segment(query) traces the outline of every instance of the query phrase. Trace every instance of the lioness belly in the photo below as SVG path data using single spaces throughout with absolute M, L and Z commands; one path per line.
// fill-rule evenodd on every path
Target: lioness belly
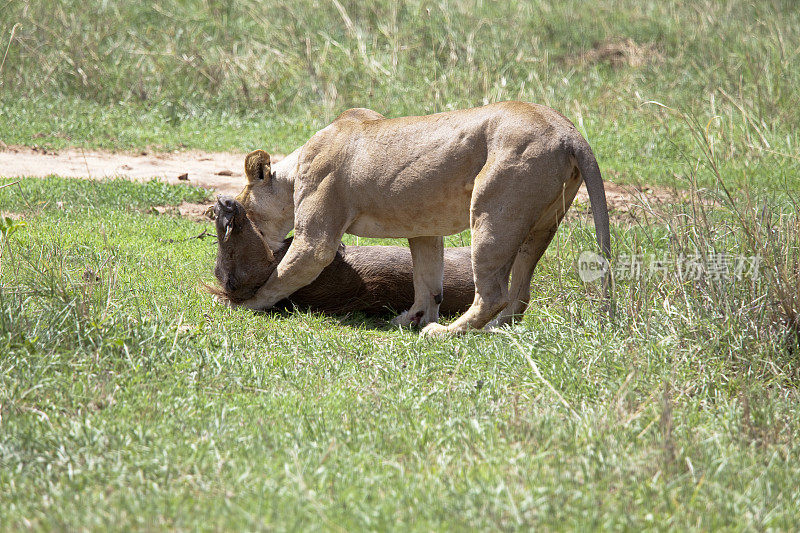
M 447 221 L 432 222 L 427 224 L 392 222 L 388 222 L 368 215 L 360 216 L 347 230 L 346 233 L 362 237 L 387 238 L 410 238 L 423 236 L 450 235 L 460 232 L 468 228 L 469 221 L 468 214 L 462 223 L 447 223 Z
M 457 194 L 435 193 L 419 200 L 410 208 L 402 208 L 403 203 L 388 201 L 384 204 L 364 211 L 358 215 L 347 229 L 347 233 L 363 237 L 398 238 L 410 238 L 422 236 L 449 235 L 460 232 L 469 227 L 469 216 L 470 194 L 460 190 Z

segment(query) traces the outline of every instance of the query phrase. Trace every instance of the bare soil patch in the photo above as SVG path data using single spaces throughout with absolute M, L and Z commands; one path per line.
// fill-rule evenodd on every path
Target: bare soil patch
M 688 192 L 663 187 L 647 186 L 618 185 L 605 180 L 604 185 L 609 216 L 612 223 L 633 224 L 643 217 L 645 213 L 651 211 L 658 214 L 666 213 L 670 205 L 689 202 L 691 197 Z M 572 207 L 567 214 L 568 219 L 580 217 L 591 219 L 591 210 L 588 194 L 583 183 L 576 196 Z
M 12 212 L 0 211 L 0 219 L 9 218 L 12 220 L 20 220 L 24 218 L 22 214 L 14 212 Z
M 245 182 L 243 170 L 244 153 L 191 151 L 160 153 L 146 151 L 136 152 L 112 152 L 76 149 L 51 151 L 47 149 L 13 146 L 0 151 L 0 176 L 12 177 L 23 176 L 44 177 L 50 175 L 91 179 L 99 179 L 113 177 L 123 177 L 138 181 L 147 181 L 154 178 L 171 183 L 185 183 L 206 188 L 224 194 L 238 194 Z
M 51 151 L 45 149 L 13 146 L 0 151 L 0 176 L 11 178 L 21 176 L 45 177 L 51 175 L 88 179 L 99 179 L 113 177 L 122 177 L 141 182 L 156 179 L 175 184 L 189 184 L 205 188 L 218 194 L 235 195 L 241 191 L 246 181 L 243 171 L 244 153 L 191 151 L 160 153 L 146 151 L 136 152 L 110 152 L 93 150 L 71 149 Z M 672 203 L 686 201 L 687 196 L 680 192 L 661 187 L 644 187 L 622 186 L 606 181 L 605 186 L 610 215 L 613 221 L 630 223 L 636 220 L 644 205 L 648 204 L 655 210 Z M 212 202 L 201 204 L 184 203 L 176 207 L 154 207 L 157 213 L 172 213 L 196 220 L 205 219 L 208 215 L 208 209 Z M 568 217 L 584 216 L 590 213 L 588 196 L 582 184 Z M 279 161 L 283 156 L 273 156 L 272 163 Z
M 211 209 L 214 204 L 213 200 L 205 203 L 197 203 L 183 202 L 177 206 L 156 206 L 152 209 L 159 214 L 173 214 L 198 221 L 214 218 Z
M 6 146 L 0 152 L 0 176 L 5 177 L 29 176 L 42 178 L 51 175 L 87 179 L 100 179 L 118 177 L 144 182 L 155 179 L 174 184 L 187 184 L 205 188 L 218 194 L 235 195 L 241 191 L 245 183 L 243 168 L 245 153 L 227 152 L 178 151 L 174 152 L 151 152 L 146 150 L 133 152 L 116 152 L 76 149 L 50 150 L 38 147 Z M 164 213 L 169 212 L 197 220 L 205 219 L 211 202 L 203 204 L 184 203 L 176 208 L 156 207 L 156 212 Z M 283 156 L 275 156 L 272 163 L 279 161 Z

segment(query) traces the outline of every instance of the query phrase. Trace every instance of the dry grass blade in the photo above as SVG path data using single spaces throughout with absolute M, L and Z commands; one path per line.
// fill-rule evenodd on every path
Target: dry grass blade
M 580 416 L 559 392 L 541 373 L 537 365 L 528 352 L 508 330 L 500 329 L 499 331 L 506 335 L 519 350 L 522 355 L 523 355 L 536 376 L 553 394 L 558 400 L 576 420 L 580 421 Z

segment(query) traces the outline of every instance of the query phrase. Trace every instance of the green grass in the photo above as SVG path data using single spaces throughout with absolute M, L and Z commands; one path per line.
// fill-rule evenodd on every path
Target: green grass
M 36 211 L 54 206 L 60 209 L 144 210 L 157 206 L 173 206 L 185 202 L 200 202 L 209 199 L 209 191 L 198 187 L 188 186 L 175 187 L 155 179 L 142 183 L 120 178 L 98 181 L 65 179 L 57 176 L 51 176 L 43 178 L 22 178 L 3 181 L 14 185 L 0 189 L 0 211 L 18 212 L 23 208 Z
M 725 137 L 723 145 L 732 160 L 747 156 L 754 164 L 746 173 L 752 187 L 798 189 L 800 170 L 798 144 L 800 57 L 793 43 L 800 41 L 800 14 L 792 1 L 742 2 L 735 0 L 674 2 L 621 0 L 501 2 L 454 0 L 443 2 L 341 1 L 341 11 L 334 2 L 291 1 L 219 3 L 195 0 L 187 2 L 35 2 L 13 0 L 0 9 L 0 50 L 10 43 L 0 78 L 0 139 L 6 143 L 127 149 L 143 147 L 291 151 L 347 107 L 370 107 L 390 116 L 428 113 L 509 99 L 539 102 L 563 111 L 587 135 L 608 177 L 623 183 L 673 184 L 686 175 L 686 166 L 679 156 L 692 141 L 678 119 L 648 102 L 657 101 L 695 117 Z M 632 38 L 642 55 L 637 63 L 616 63 L 592 51 Z M 725 168 L 728 178 L 744 180 L 737 163 Z
M 88 529 L 235 529 L 540 528 L 792 529 L 798 523 L 798 363 L 763 313 L 754 317 L 703 306 L 703 286 L 683 286 L 670 277 L 643 282 L 620 282 L 618 320 L 602 327 L 596 288 L 579 282 L 573 263 L 580 250 L 593 248 L 592 230 L 579 219 L 562 229 L 535 277 L 534 304 L 521 326 L 500 335 L 473 335 L 436 342 L 359 317 L 327 317 L 302 312 L 265 316 L 220 306 L 199 288 L 199 280 L 211 281 L 214 239 L 192 239 L 211 225 L 147 212 L 145 205 L 175 203 L 200 194 L 192 188 L 116 181 L 98 183 L 50 178 L 51 188 L 29 179 L 0 190 L 0 210 L 21 213 L 25 223 L 3 241 L 0 300 L 0 522 L 5 528 Z M 662 225 L 651 228 L 616 228 L 618 252 L 669 253 L 670 233 Z M 729 287 L 734 308 L 747 297 L 749 282 Z M 733 237 L 720 245 L 736 253 L 743 248 Z

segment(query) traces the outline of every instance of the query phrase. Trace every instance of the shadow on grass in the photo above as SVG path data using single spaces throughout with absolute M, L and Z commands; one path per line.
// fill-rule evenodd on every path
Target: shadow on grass
M 338 325 L 359 330 L 363 329 L 388 332 L 398 330 L 399 326 L 392 324 L 391 320 L 403 312 L 387 308 L 386 312 L 377 315 L 360 312 L 338 313 L 329 313 L 317 311 L 304 306 L 295 306 L 287 305 L 263 311 L 253 311 L 254 315 L 281 318 L 289 318 L 297 312 L 309 313 L 322 316 L 335 321 Z M 404 331 L 419 333 L 422 327 L 403 327 Z M 440 321 L 449 322 L 458 316 L 441 316 Z

